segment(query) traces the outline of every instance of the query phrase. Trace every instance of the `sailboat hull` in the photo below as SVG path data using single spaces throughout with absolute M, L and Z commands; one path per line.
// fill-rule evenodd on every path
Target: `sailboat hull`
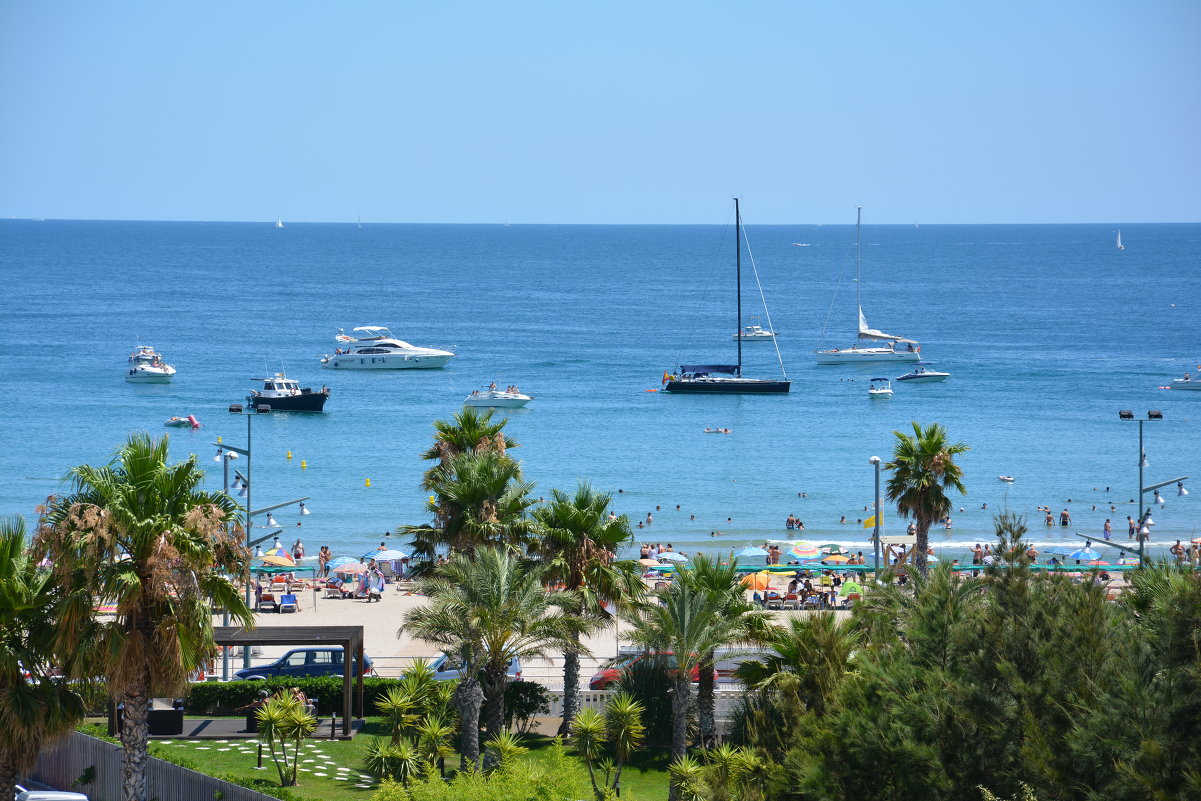
M 673 393 L 710 394 L 720 393 L 729 394 L 787 394 L 790 390 L 790 381 L 785 381 L 711 377 L 698 379 L 667 381 L 663 391 Z
M 915 362 L 920 360 L 921 354 L 916 351 L 896 350 L 885 348 L 849 348 L 838 350 L 818 351 L 816 355 L 817 365 L 828 365 L 852 363 L 887 362 Z

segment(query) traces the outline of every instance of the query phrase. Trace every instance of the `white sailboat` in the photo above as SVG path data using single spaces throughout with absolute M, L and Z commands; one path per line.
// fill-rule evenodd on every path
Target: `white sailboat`
M 858 340 L 848 348 L 819 350 L 816 355 L 818 365 L 876 362 L 917 362 L 920 358 L 920 347 L 916 341 L 871 328 L 866 321 L 862 308 L 861 290 L 862 286 L 861 207 L 857 207 L 856 237 L 857 241 L 857 272 L 856 285 L 858 316 Z
M 1119 228 L 1117 232 L 1116 245 L 1117 250 L 1124 250 L 1125 248 L 1122 243 L 1121 236 L 1121 232 Z
M 274 228 L 281 229 L 285 227 L 283 223 L 282 222 L 282 218 L 277 218 Z

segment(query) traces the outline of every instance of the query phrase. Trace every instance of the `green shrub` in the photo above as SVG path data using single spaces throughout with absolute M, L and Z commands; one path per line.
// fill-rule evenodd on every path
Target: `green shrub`
M 257 700 L 259 691 L 264 689 L 273 694 L 282 689 L 297 687 L 309 698 L 316 701 L 318 715 L 325 716 L 342 711 L 343 679 L 339 676 L 321 676 L 315 677 L 271 678 L 261 681 L 210 682 L 192 685 L 185 698 L 185 710 L 188 715 L 235 715 L 234 710 Z M 398 687 L 400 680 L 395 678 L 366 677 L 364 681 L 364 694 L 365 716 L 376 716 L 380 714 L 374 702 L 389 689 Z M 352 692 L 356 689 L 352 683 Z
M 532 727 L 534 717 L 549 714 L 550 698 L 546 688 L 532 681 L 512 681 L 506 686 L 504 705 L 504 724 L 507 729 L 512 729 L 515 724 L 517 733 L 523 735 L 528 734 Z
M 671 743 L 672 710 L 668 673 L 672 668 L 666 658 L 649 656 L 636 662 L 624 671 L 616 689 L 627 693 L 644 707 L 642 719 L 646 729 L 644 743 L 650 747 L 662 747 Z M 689 706 L 690 725 L 695 718 L 695 702 Z

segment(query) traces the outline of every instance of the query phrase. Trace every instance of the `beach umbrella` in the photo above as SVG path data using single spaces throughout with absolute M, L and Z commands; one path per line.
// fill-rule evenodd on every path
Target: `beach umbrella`
M 851 561 L 848 557 L 836 554 L 834 555 L 825 556 L 821 561 L 827 563 L 843 563 Z
M 990 554 L 982 558 L 983 564 L 987 565 L 991 565 L 995 564 L 999 561 L 996 555 Z
M 677 553 L 668 551 L 660 554 L 659 555 L 660 562 L 664 560 L 675 562 L 686 562 L 688 558 Z
M 769 588 L 770 584 L 770 575 L 765 572 L 747 574 L 742 578 L 741 583 L 744 588 L 755 590 L 764 590 Z
M 331 569 L 332 569 L 345 564 L 358 563 L 359 560 L 349 557 L 338 557 L 330 560 L 326 565 Z
M 359 558 L 364 559 L 372 559 L 389 561 L 407 558 L 408 555 L 401 551 L 392 549 L 385 549 L 368 552 Z
M 849 549 L 837 543 L 829 543 L 818 546 L 820 552 L 830 554 L 843 554 L 849 552 Z
M 263 557 L 280 557 L 288 560 L 288 562 L 294 564 L 294 560 L 291 554 L 287 550 L 282 547 L 276 547 L 268 550 L 263 553 Z
M 791 554 L 803 558 L 812 558 L 820 555 L 820 551 L 817 546 L 809 542 L 799 541 L 794 544 L 790 551 Z
M 638 562 L 641 565 L 649 567 L 657 567 L 661 565 L 656 559 L 647 559 L 639 559 Z
M 1193 544 L 1201 544 L 1201 537 L 1197 537 L 1199 538 L 1195 538 L 1190 541 Z
M 1117 563 L 1120 565 L 1136 565 L 1140 564 L 1138 557 L 1132 556 L 1122 556 Z
M 765 557 L 769 555 L 767 551 L 757 547 L 748 547 L 736 553 L 736 556 L 740 558 L 744 558 Z
M 347 575 L 356 574 L 365 574 L 368 569 L 366 565 L 358 562 L 351 562 L 339 566 L 333 569 L 334 573 Z
M 274 555 L 262 557 L 262 563 L 265 565 L 289 567 L 294 567 L 295 563 L 291 557 L 285 557 Z
M 1101 560 L 1092 560 L 1087 563 L 1088 565 L 1095 566 L 1109 566 L 1110 564 L 1109 562 Z
M 1096 552 L 1086 547 L 1086 548 L 1076 550 L 1068 554 L 1068 558 L 1083 561 L 1094 560 L 1100 555 Z
M 936 556 L 932 555 L 927 555 L 927 562 L 931 564 L 938 563 L 940 561 Z

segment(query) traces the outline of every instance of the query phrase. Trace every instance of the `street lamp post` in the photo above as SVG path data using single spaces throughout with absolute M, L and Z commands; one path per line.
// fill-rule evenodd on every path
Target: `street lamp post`
M 238 458 L 238 454 L 233 451 L 228 451 L 221 449 L 216 456 L 223 464 L 223 491 L 228 495 L 230 486 L 229 477 L 229 465 L 230 461 Z M 228 647 L 222 647 L 222 681 L 228 681 L 230 669 L 230 656 Z M 227 607 L 223 612 L 223 625 L 227 627 L 230 625 L 230 615 Z
M 1139 425 L 1139 446 L 1137 511 L 1139 515 L 1136 524 L 1136 534 L 1139 546 L 1139 565 L 1144 566 L 1146 562 L 1145 553 L 1145 543 L 1150 534 L 1148 524 L 1151 519 L 1151 511 L 1149 506 L 1144 512 L 1143 500 L 1145 493 L 1175 483 L 1181 486 L 1187 476 L 1180 477 L 1148 486 L 1144 485 L 1144 468 L 1148 466 L 1144 444 L 1143 423 L 1164 419 L 1160 410 L 1148 410 L 1146 418 L 1135 418 L 1132 410 L 1119 410 L 1119 419 L 1125 421 L 1136 421 Z
M 877 456 L 871 456 L 868 461 L 874 468 L 874 533 L 873 537 L 874 545 L 874 563 L 875 578 L 878 582 L 880 568 L 882 515 L 880 492 L 880 473 L 881 459 Z

